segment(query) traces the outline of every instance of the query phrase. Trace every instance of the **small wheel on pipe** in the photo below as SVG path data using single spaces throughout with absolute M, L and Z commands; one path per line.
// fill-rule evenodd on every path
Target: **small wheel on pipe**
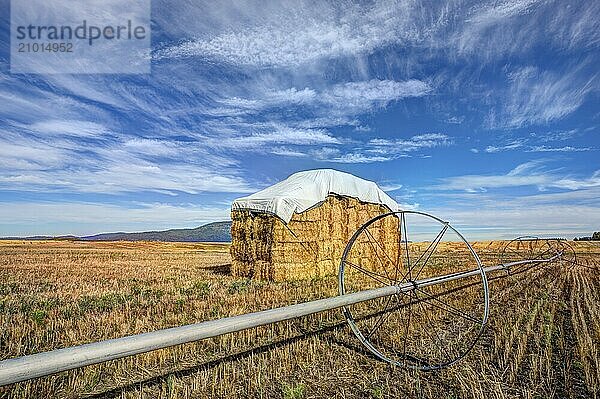
M 545 239 L 532 236 L 522 236 L 509 241 L 504 247 L 500 256 L 500 262 L 504 264 L 526 260 L 536 260 L 539 262 L 533 262 L 512 266 L 508 268 L 509 274 L 516 275 L 535 268 L 546 268 L 550 266 L 562 265 L 570 268 L 577 264 L 576 254 L 571 245 L 565 240 L 553 238 Z
M 384 214 L 373 218 L 357 230 L 347 244 L 340 263 L 339 272 L 339 294 L 346 294 L 389 285 L 404 287 L 400 292 L 394 295 L 343 308 L 344 314 L 353 332 L 372 354 L 384 361 L 401 367 L 422 370 L 435 370 L 451 365 L 464 357 L 473 348 L 484 329 L 489 315 L 489 295 L 486 275 L 479 257 L 465 238 L 447 222 L 428 214 L 414 211 L 401 211 Z M 451 280 L 437 278 L 444 275 L 471 272 L 465 276 Z M 435 279 L 434 283 L 429 285 L 422 284 L 427 279 Z
M 551 258 L 556 255 L 557 247 L 547 239 L 541 239 L 535 236 L 520 236 L 511 240 L 504 246 L 500 255 L 500 263 L 504 264 L 508 264 L 525 260 L 543 260 Z M 515 275 L 519 274 L 543 264 L 543 262 L 533 262 L 531 263 L 519 264 L 512 266 L 506 268 L 509 275 Z
M 564 240 L 557 240 L 558 252 L 560 255 L 559 260 L 559 264 L 569 269 L 571 269 L 576 266 L 582 266 L 578 262 L 576 252 L 572 245 L 568 241 Z

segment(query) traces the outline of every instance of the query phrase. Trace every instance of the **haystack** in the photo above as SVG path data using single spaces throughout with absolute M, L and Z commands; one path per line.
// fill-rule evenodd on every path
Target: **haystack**
M 350 238 L 359 227 L 375 216 L 398 209 L 398 205 L 374 183 L 349 174 L 333 170 L 313 170 L 294 174 L 287 179 L 255 194 L 235 200 L 232 206 L 232 243 L 231 247 L 232 263 L 232 274 L 236 276 L 278 281 L 323 276 L 337 273 L 342 254 Z M 388 254 L 396 254 L 398 243 L 398 224 L 396 218 L 386 218 L 370 227 L 369 232 Z M 372 244 L 357 246 L 359 252 L 357 261 L 363 266 L 369 266 L 378 259 Z

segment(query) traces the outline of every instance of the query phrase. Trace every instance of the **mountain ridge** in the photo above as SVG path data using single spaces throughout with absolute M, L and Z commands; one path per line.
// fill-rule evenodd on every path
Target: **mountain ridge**
M 40 235 L 28 237 L 2 237 L 1 240 L 70 240 L 93 241 L 150 241 L 173 242 L 231 242 L 231 235 L 230 231 L 231 225 L 231 221 L 222 221 L 209 223 L 195 228 L 174 229 L 126 233 L 124 232 L 102 233 L 81 237 L 69 235 L 55 236 L 44 236 Z

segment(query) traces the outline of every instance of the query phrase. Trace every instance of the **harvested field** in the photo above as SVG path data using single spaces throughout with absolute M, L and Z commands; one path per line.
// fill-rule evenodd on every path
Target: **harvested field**
M 572 243 L 583 267 L 563 268 L 554 267 L 538 268 L 516 276 L 493 279 L 491 285 L 491 311 L 489 325 L 480 341 L 462 362 L 442 371 L 425 373 L 394 368 L 373 359 L 350 332 L 339 310 L 136 356 L 11 386 L 0 388 L 1 398 L 69 397 L 180 398 L 206 397 L 289 398 L 380 398 L 407 397 L 588 398 L 600 395 L 600 272 L 600 246 L 596 243 Z M 335 295 L 338 289 L 336 277 L 329 275 L 301 280 L 267 282 L 236 278 L 230 275 L 229 245 L 218 244 L 39 242 L 0 242 L 0 358 L 6 358 L 83 343 L 265 309 Z M 475 247 L 485 264 L 495 263 L 504 242 L 477 243 Z M 452 252 L 452 244 L 444 244 L 439 251 Z

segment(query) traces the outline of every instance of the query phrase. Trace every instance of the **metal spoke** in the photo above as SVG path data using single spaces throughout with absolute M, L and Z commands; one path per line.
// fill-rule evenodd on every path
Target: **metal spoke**
M 433 245 L 434 245 L 420 268 L 416 274 L 415 278 L 414 279 L 416 280 L 426 265 L 430 258 L 437 248 L 437 247 L 448 228 L 448 224 L 447 223 L 444 227 L 436 237 L 429 245 L 425 252 L 424 251 L 416 262 L 415 263 L 415 267 L 419 262 L 428 251 L 431 247 Z
M 511 248 L 508 248 L 509 252 L 510 252 L 515 255 L 517 259 L 520 259 L 522 256 L 523 255 L 519 253 L 515 250 Z
M 371 240 L 372 238 L 373 242 L 377 244 L 382 250 L 384 254 L 393 266 L 393 261 L 390 259 L 385 250 L 379 243 L 372 235 L 366 227 L 365 231 L 368 236 L 369 240 L 369 242 L 371 245 L 377 257 L 382 265 L 385 272 L 389 279 L 393 281 L 389 276 L 385 263 L 383 262 L 381 258 L 378 254 L 377 250 L 373 244 L 372 244 Z
M 545 251 L 538 255 L 537 258 L 540 259 L 541 257 L 554 250 L 548 243 L 548 247 L 550 247 Z
M 411 300 L 409 303 L 408 308 L 408 319 L 406 325 L 404 337 L 403 348 L 403 353 L 402 357 L 405 362 L 406 358 L 406 344 L 408 336 L 409 328 L 411 320 L 412 310 L 412 305 L 411 307 L 412 301 L 412 291 L 409 295 Z
M 445 310 L 455 315 L 463 318 L 472 322 L 481 325 L 482 321 L 464 311 L 446 303 L 442 301 L 438 298 L 434 296 L 419 288 L 415 289 L 428 297 L 428 298 L 445 306 Z
M 398 283 L 398 275 L 400 266 L 401 258 L 401 254 L 402 236 L 401 232 L 402 220 L 404 219 L 404 215 L 403 212 L 400 216 L 400 220 L 398 225 L 397 238 L 398 236 L 397 246 L 396 259 L 395 268 L 394 281 Z
M 366 269 L 351 262 L 347 260 L 344 260 L 344 263 L 359 271 L 360 271 L 375 280 L 385 285 L 391 285 L 388 283 L 393 281 L 387 277 L 379 274 L 372 271 Z M 389 282 L 381 281 L 378 277 L 384 278 L 389 280 Z
M 410 264 L 410 260 L 408 250 L 408 242 L 407 238 L 404 238 L 406 255 L 407 259 L 407 266 L 405 274 L 404 272 L 400 279 L 396 280 L 398 282 L 402 282 L 407 281 L 406 278 L 409 277 L 411 271 Z M 401 235 L 400 233 L 401 239 L 401 240 L 398 251 L 400 256 L 401 250 L 402 244 L 401 246 L 402 238 L 402 227 L 404 226 L 406 232 L 406 219 L 402 216 L 404 216 L 404 212 L 401 213 L 400 229 Z
M 439 343 L 438 348 L 439 346 L 440 352 L 444 352 L 448 360 L 453 360 L 449 353 L 447 352 L 446 351 L 443 345 L 443 342 L 439 336 L 436 329 L 432 328 L 436 336 Z M 425 309 L 423 304 L 421 302 L 417 302 L 419 306 L 423 312 L 426 318 L 431 325 L 435 325 L 434 324 L 428 314 L 427 309 Z M 427 333 L 430 338 L 432 338 L 431 334 L 429 333 L 428 328 L 423 328 L 423 330 Z M 418 299 L 418 295 L 416 291 L 415 290 L 415 295 Z
M 389 308 L 388 307 L 393 296 L 389 296 L 383 310 L 383 312 L 371 330 L 366 336 L 367 339 L 369 339 L 383 324 L 390 316 L 393 312 L 394 311 Z
M 412 279 L 412 268 L 410 264 L 410 256 L 408 246 L 408 234 L 406 226 L 406 217 L 404 217 L 403 221 L 404 231 L 405 235 L 404 236 L 405 247 L 406 253 L 407 262 L 407 266 L 408 274 L 411 281 Z

